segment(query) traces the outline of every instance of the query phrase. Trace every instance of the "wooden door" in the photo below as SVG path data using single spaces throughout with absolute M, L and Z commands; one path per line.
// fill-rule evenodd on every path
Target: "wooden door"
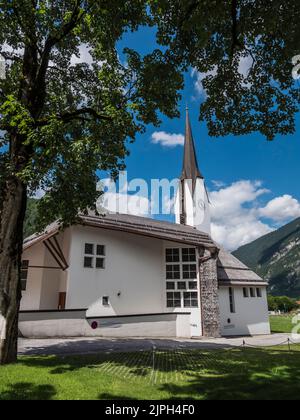
M 60 294 L 59 292 L 59 297 L 58 310 L 65 310 L 66 304 L 66 292 L 61 292 Z

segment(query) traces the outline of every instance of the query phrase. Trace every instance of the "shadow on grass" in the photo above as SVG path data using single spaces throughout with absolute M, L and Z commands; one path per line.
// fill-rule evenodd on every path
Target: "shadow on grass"
M 0 394 L 0 400 L 40 400 L 44 401 L 53 399 L 56 394 L 55 388 L 53 386 L 45 384 L 46 385 L 36 385 L 31 383 L 19 382 L 21 383 L 9 384 L 8 389 Z
M 125 401 L 132 401 L 136 399 L 132 398 L 131 398 L 127 396 L 114 395 L 109 393 L 101 393 L 103 394 L 99 394 L 98 399 L 99 400 L 116 401 L 114 400 Z
M 46 368 L 52 375 L 63 375 L 69 372 L 76 372 L 80 375 L 80 369 L 90 369 L 90 375 L 97 374 L 110 376 L 117 380 L 124 381 L 124 368 L 129 375 L 128 384 L 131 390 L 143 383 L 143 386 L 155 387 L 160 391 L 168 394 L 172 398 L 183 399 L 230 400 L 234 399 L 289 400 L 300 400 L 300 352 L 299 347 L 294 347 L 295 351 L 288 351 L 284 349 L 235 349 L 223 351 L 207 350 L 157 351 L 153 357 L 153 352 L 127 353 L 69 357 L 62 358 L 56 357 L 25 357 L 18 363 L 33 368 Z M 125 396 L 112 395 L 108 392 L 99 394 L 99 399 L 116 400 L 129 398 Z M 29 399 L 37 393 L 37 388 L 29 389 L 25 395 Z M 52 398 L 54 390 L 45 388 L 43 396 Z M 14 396 L 18 390 L 14 388 L 10 394 Z M 109 365 L 111 369 L 105 369 Z M 153 376 L 153 365 L 155 372 Z

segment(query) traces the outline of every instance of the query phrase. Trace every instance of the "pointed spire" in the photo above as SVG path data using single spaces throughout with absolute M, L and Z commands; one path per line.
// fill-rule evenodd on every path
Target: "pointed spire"
M 193 136 L 191 126 L 188 106 L 186 109 L 186 129 L 185 136 L 184 155 L 183 172 L 182 170 L 181 180 L 191 179 L 193 182 L 193 191 L 194 191 L 196 183 L 197 178 L 205 179 L 204 178 L 199 169 Z

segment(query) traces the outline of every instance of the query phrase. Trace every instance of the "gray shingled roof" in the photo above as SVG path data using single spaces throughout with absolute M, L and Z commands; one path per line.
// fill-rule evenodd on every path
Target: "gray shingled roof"
M 140 217 L 136 216 L 119 214 L 106 214 L 108 215 L 96 216 L 85 216 L 81 215 L 78 224 L 85 226 L 89 226 L 104 229 L 121 231 L 148 237 L 152 237 L 164 240 L 181 243 L 194 246 L 204 246 L 213 249 L 217 249 L 216 245 L 208 235 L 199 231 L 192 227 Z M 24 241 L 24 251 L 38 242 L 47 239 L 56 234 L 59 230 L 59 224 L 56 222 L 46 228 L 46 230 L 41 234 L 32 236 Z
M 235 257 L 230 253 L 221 248 L 220 250 L 218 264 L 218 277 L 219 283 L 224 285 L 231 284 L 262 284 L 264 285 L 269 284 L 254 272 Z
M 211 249 L 217 249 L 219 248 L 207 234 L 200 232 L 192 227 L 135 216 L 118 214 L 107 214 L 109 215 L 97 216 L 93 215 L 85 216 L 81 215 L 79 225 L 88 226 L 103 229 L 121 231 L 148 237 L 152 237 L 168 241 L 180 243 L 195 246 L 204 246 Z M 262 279 L 231 254 L 223 249 L 221 249 L 219 254 L 218 265 L 218 279 L 220 285 L 239 284 L 268 284 Z M 43 233 L 34 235 L 25 240 L 23 248 L 25 250 L 40 242 L 52 237 L 58 233 L 60 227 L 59 223 L 55 222 L 47 227 Z

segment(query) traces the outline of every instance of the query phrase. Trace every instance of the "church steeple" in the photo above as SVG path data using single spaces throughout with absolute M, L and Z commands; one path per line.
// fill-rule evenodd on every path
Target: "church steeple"
M 183 171 L 182 169 L 181 181 L 186 180 L 192 180 L 193 188 L 193 193 L 195 188 L 197 178 L 204 179 L 204 178 L 199 168 L 195 148 L 191 125 L 190 120 L 188 106 L 186 109 L 186 120 L 185 135 L 184 154 Z
M 185 141 L 184 148 L 184 153 L 183 168 L 175 204 L 176 219 L 176 223 L 195 227 L 198 230 L 210 234 L 211 227 L 210 204 L 205 183 L 204 178 L 199 168 L 196 153 L 195 145 L 193 137 L 188 108 L 187 107 L 186 114 Z

